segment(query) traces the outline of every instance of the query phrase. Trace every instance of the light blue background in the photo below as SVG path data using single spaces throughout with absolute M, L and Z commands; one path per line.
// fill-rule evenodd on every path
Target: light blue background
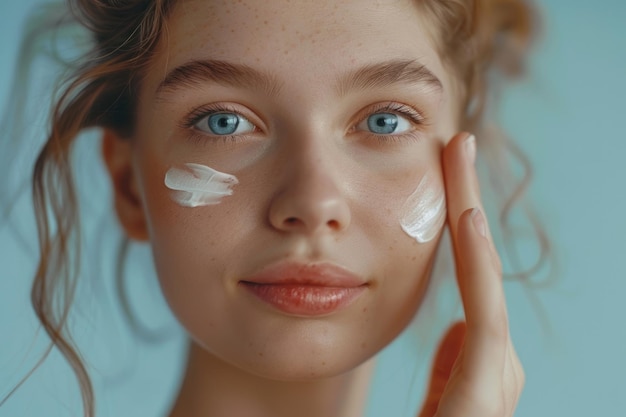
M 542 312 L 553 325 L 549 335 L 543 334 L 538 314 L 520 284 L 507 284 L 513 339 L 525 367 L 528 381 L 516 417 L 548 416 L 586 417 L 591 415 L 626 416 L 626 3 L 618 0 L 590 1 L 547 1 L 540 5 L 544 14 L 545 34 L 531 64 L 531 79 L 517 85 L 505 96 L 501 107 L 503 123 L 532 160 L 535 178 L 531 193 L 557 251 L 559 279 L 551 288 L 533 291 L 545 309 Z M 111 381 L 96 377 L 100 410 L 103 416 L 131 415 L 156 416 L 168 401 L 179 369 L 183 346 L 180 334 L 166 314 L 154 319 L 155 326 L 165 324 L 174 337 L 159 345 L 132 349 L 119 316 L 101 316 L 106 309 L 84 304 L 71 328 L 83 336 L 80 340 L 99 374 L 109 373 L 114 367 L 117 377 L 131 380 L 121 391 L 110 388 Z M 30 345 L 37 325 L 28 306 L 29 277 L 34 260 L 19 248 L 4 229 L 0 234 L 0 398 L 33 366 L 45 346 L 42 336 Z M 0 416 L 78 416 L 75 384 L 64 362 L 55 353 L 0 410 Z M 407 416 L 406 384 L 413 376 L 411 346 L 405 337 L 386 350 L 377 373 L 369 415 L 383 417 Z M 28 9 L 40 1 L 3 1 L 0 5 L 0 97 L 6 99 L 11 80 L 21 25 Z M 134 291 L 157 299 L 143 314 L 152 319 L 149 308 L 159 311 L 158 294 L 151 294 L 148 284 L 134 284 Z M 90 324 L 118 343 L 113 351 L 91 333 Z M 102 282 L 84 290 L 91 295 L 107 290 Z M 101 259 L 96 251 L 89 262 L 96 264 Z M 138 249 L 136 257 L 148 256 Z M 107 223 L 88 226 L 96 229 Z

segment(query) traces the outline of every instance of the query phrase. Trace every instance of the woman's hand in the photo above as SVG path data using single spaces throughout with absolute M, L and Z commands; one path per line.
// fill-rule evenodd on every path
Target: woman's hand
M 443 151 L 443 164 L 448 206 L 448 221 L 450 226 L 455 256 L 457 278 L 465 313 L 466 323 L 457 323 L 449 329 L 437 352 L 426 401 L 419 417 L 512 417 L 524 383 L 524 372 L 511 341 L 501 275 L 501 266 L 483 212 L 474 161 L 476 152 L 475 139 L 467 134 L 459 134 L 453 138 Z

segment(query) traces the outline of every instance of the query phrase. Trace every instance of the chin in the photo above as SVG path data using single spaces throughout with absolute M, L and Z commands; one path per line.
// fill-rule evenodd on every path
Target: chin
M 333 325 L 323 321 L 313 321 L 303 322 L 295 320 L 289 326 L 284 323 L 280 326 L 249 338 L 247 343 L 238 343 L 239 349 L 225 351 L 223 359 L 252 374 L 269 379 L 283 381 L 308 381 L 325 378 L 331 378 L 353 370 L 372 358 L 397 335 L 384 333 L 376 336 L 376 330 L 364 325 L 359 328 L 349 328 L 339 325 Z
M 285 357 L 286 356 L 276 357 L 260 358 L 243 365 L 242 369 L 250 373 L 260 377 L 276 381 L 295 382 L 305 382 L 336 377 L 351 371 L 357 368 L 374 355 L 364 355 L 363 352 L 356 351 L 354 352 L 348 352 L 344 355 L 337 355 L 337 352 L 330 352 L 326 355 L 320 355 L 313 357 L 306 358 L 301 356 Z

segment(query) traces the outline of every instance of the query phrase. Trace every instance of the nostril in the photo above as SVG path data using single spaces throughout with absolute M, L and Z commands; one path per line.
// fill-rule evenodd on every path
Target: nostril
M 340 227 L 339 222 L 336 220 L 331 220 L 327 222 L 328 227 L 334 230 L 338 230 Z
M 296 217 L 289 217 L 284 220 L 285 227 L 286 226 L 299 226 L 304 224 L 304 223 L 300 218 Z M 333 219 L 326 222 L 327 227 L 331 229 L 332 230 L 339 230 L 341 227 L 339 221 Z

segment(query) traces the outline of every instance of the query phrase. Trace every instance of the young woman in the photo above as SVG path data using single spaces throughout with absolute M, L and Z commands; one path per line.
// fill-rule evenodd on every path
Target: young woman
M 66 290 L 70 296 L 76 280 L 70 264 L 77 203 L 68 159 L 74 138 L 86 127 L 101 127 L 103 155 L 113 188 L 115 213 L 128 239 L 150 244 L 163 297 L 191 338 L 186 373 L 169 417 L 273 416 L 354 417 L 363 415 L 373 357 L 402 331 L 421 308 L 443 229 L 449 227 L 466 322 L 453 326 L 442 339 L 421 417 L 512 417 L 525 377 L 510 338 L 499 261 L 483 209 L 474 167 L 490 77 L 499 70 L 515 71 L 532 33 L 531 9 L 524 2 L 511 0 L 262 1 L 176 0 L 108 1 L 72 0 L 69 7 L 92 35 L 94 44 L 55 108 L 50 135 L 34 167 L 34 194 L 40 229 L 41 259 L 33 287 L 33 306 L 54 344 L 67 356 L 81 382 L 87 416 L 94 412 L 88 373 L 65 333 L 67 302 L 62 314 L 53 314 L 54 295 Z

